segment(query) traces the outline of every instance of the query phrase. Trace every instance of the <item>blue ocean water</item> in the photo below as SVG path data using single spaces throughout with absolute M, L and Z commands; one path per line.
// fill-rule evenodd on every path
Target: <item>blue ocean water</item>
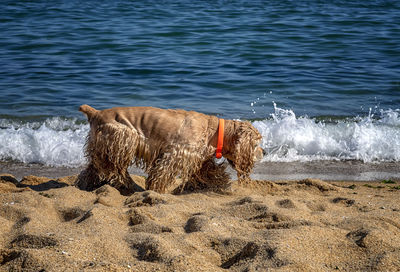
M 82 149 L 88 126 L 83 117 L 77 110 L 80 105 L 86 103 L 100 109 L 116 106 L 150 106 L 194 110 L 227 118 L 251 120 L 264 136 L 263 147 L 268 153 L 264 160 L 279 161 L 334 159 L 353 159 L 367 161 L 400 161 L 400 2 L 392 0 L 358 1 L 147 1 L 64 1 L 39 1 L 0 1 L 0 160 L 7 160 L 71 166 L 84 164 Z

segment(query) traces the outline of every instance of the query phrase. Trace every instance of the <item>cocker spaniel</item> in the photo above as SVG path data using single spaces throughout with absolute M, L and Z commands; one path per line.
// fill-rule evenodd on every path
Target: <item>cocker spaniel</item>
M 149 107 L 120 107 L 102 110 L 97 110 L 87 105 L 82 105 L 79 110 L 86 115 L 90 124 L 90 128 L 85 147 L 85 155 L 88 160 L 88 166 L 78 177 L 77 186 L 82 189 L 89 190 L 95 189 L 106 183 L 111 184 L 122 192 L 131 193 L 135 191 L 134 184 L 128 172 L 128 167 L 133 164 L 143 169 L 148 175 L 146 182 L 146 190 L 153 190 L 159 192 L 165 192 L 167 188 L 175 182 L 175 177 L 180 176 L 182 182 L 182 186 L 190 184 L 196 187 L 219 186 L 225 184 L 229 181 L 229 174 L 225 172 L 226 164 L 217 164 L 214 159 L 216 152 L 226 158 L 232 167 L 236 170 L 239 183 L 248 180 L 255 162 L 263 157 L 263 152 L 259 145 L 261 138 L 260 133 L 248 122 L 229 120 L 222 121 L 216 117 L 192 111 L 165 109 Z M 223 146 L 221 142 L 223 137 Z

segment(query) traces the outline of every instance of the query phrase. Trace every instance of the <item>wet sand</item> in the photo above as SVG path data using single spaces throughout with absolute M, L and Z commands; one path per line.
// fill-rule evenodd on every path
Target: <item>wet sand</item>
M 275 181 L 280 180 L 297 180 L 307 178 L 316 178 L 328 181 L 342 180 L 351 181 L 378 181 L 386 179 L 400 180 L 400 162 L 365 163 L 358 161 L 318 161 L 314 162 L 267 162 L 257 163 L 252 174 L 252 178 L 255 179 Z M 18 179 L 28 175 L 43 176 L 51 178 L 56 178 L 62 176 L 74 175 L 79 174 L 83 167 L 78 168 L 60 167 L 51 167 L 38 164 L 28 164 L 0 162 L 0 173 L 9 173 L 13 175 Z M 145 176 L 145 173 L 140 169 L 131 167 L 130 174 Z M 232 178 L 235 179 L 235 170 L 228 168 Z

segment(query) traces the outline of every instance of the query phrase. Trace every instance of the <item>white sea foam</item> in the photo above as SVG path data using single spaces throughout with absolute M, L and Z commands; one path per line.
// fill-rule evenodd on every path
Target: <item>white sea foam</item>
M 266 161 L 300 161 L 323 160 L 345 160 L 349 159 L 360 160 L 365 162 L 384 161 L 400 161 L 400 110 L 381 110 L 378 115 L 370 113 L 368 117 L 360 117 L 336 121 L 318 121 L 314 119 L 306 117 L 301 117 L 297 118 L 294 111 L 278 108 L 274 102 L 274 108 L 275 112 L 271 114 L 271 118 L 261 121 L 256 121 L 252 124 L 259 130 L 263 137 L 262 146 L 267 153 L 263 160 Z
M 254 126 L 259 130 L 263 137 L 261 145 L 267 153 L 263 161 L 284 161 L 343 160 L 352 159 L 366 162 L 393 161 L 400 161 L 400 110 L 381 110 L 366 117 L 361 117 L 338 120 L 318 120 L 307 117 L 296 117 L 295 113 L 291 110 L 279 108 L 274 103 L 274 113 L 264 120 L 253 122 Z M 75 167 L 84 165 L 86 161 L 83 154 L 83 150 L 86 136 L 89 130 L 89 125 L 80 123 L 73 119 L 52 118 L 42 122 L 18 122 L 7 119 L 0 119 L 0 161 L 16 161 L 26 163 L 41 163 L 46 165 Z
M 83 153 L 84 142 L 89 129 L 89 125 L 83 124 L 77 124 L 75 120 L 67 120 L 59 118 L 51 118 L 42 123 L 36 122 L 22 124 L 14 121 L 4 120 L 0 120 L 0 160 L 9 160 L 27 163 L 40 163 L 53 166 L 68 166 L 70 167 L 79 166 L 85 163 L 85 159 Z

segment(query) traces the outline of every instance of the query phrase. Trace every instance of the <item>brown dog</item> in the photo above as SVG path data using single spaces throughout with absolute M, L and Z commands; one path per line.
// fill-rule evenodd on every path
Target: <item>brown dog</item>
M 87 168 L 80 174 L 77 185 L 82 189 L 92 190 L 108 182 L 122 191 L 134 191 L 133 182 L 127 170 L 131 164 L 142 167 L 148 175 L 146 182 L 146 189 L 165 192 L 179 174 L 183 182 L 189 182 L 195 185 L 221 185 L 229 181 L 229 176 L 225 171 L 226 166 L 217 164 L 213 161 L 217 146 L 219 121 L 217 117 L 191 111 L 164 109 L 148 107 L 122 107 L 107 109 L 100 111 L 86 105 L 82 105 L 79 110 L 87 116 L 91 129 L 87 138 L 85 154 L 89 162 Z M 239 182 L 248 179 L 255 162 L 262 157 L 263 152 L 259 145 L 262 135 L 248 122 L 225 120 L 224 139 L 222 154 L 237 172 Z

